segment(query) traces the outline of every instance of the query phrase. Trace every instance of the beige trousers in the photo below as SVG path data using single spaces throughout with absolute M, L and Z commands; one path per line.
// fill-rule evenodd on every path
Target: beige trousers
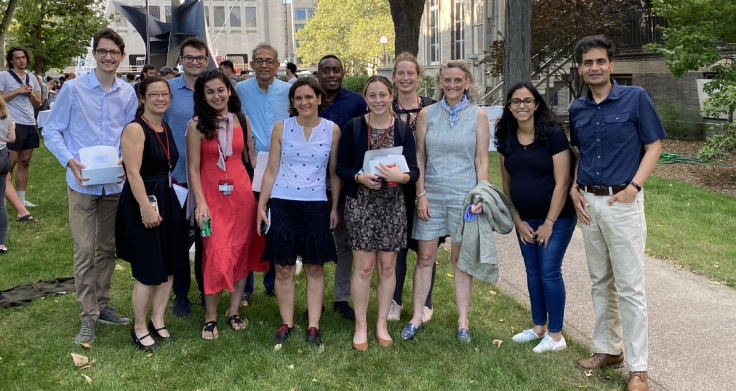
M 68 188 L 69 210 L 69 220 L 70 228 L 74 241 L 74 275 L 77 299 L 83 309 L 80 318 L 82 322 L 91 319 L 97 320 L 101 311 L 109 303 L 111 278 L 115 267 L 115 219 L 120 194 L 102 195 L 93 195 L 80 193 Z
M 590 225 L 581 224 L 590 276 L 592 283 L 592 300 L 596 319 L 593 335 L 595 353 L 620 354 L 624 346 L 629 371 L 646 371 L 648 358 L 648 331 L 647 310 L 644 285 L 643 261 L 646 238 L 646 224 L 644 212 L 644 195 L 642 190 L 633 203 L 628 204 L 615 202 L 612 206 L 607 205 L 611 196 L 596 196 L 590 193 L 582 192 L 589 205 L 586 209 L 591 218 Z

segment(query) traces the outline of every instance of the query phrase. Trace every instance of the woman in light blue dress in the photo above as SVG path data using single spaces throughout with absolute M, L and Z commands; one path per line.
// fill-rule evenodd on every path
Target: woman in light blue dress
M 465 61 L 450 61 L 441 66 L 436 80 L 440 98 L 438 103 L 422 109 L 419 115 L 416 130 L 416 150 L 420 176 L 416 184 L 417 207 L 412 237 L 418 241 L 417 264 L 414 275 L 413 308 L 413 318 L 400 334 L 404 340 L 411 340 L 423 326 L 422 311 L 431 284 L 432 266 L 436 261 L 438 237 L 455 234 L 463 214 L 463 202 L 468 193 L 482 180 L 488 180 L 488 150 L 490 138 L 489 122 L 485 111 L 473 103 L 477 94 L 473 74 Z M 457 336 L 460 341 L 470 342 L 471 338 L 468 323 L 468 316 L 473 277 L 457 268 L 457 263 L 461 247 L 452 242 L 451 257 L 454 267 L 454 282 L 459 317 L 458 321 Z M 483 207 L 479 204 L 471 207 L 471 213 L 481 214 Z

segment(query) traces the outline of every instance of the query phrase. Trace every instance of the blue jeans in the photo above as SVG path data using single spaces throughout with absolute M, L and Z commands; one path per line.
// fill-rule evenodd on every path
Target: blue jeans
M 553 227 L 553 231 L 546 248 L 535 243 L 523 244 L 517 231 L 517 236 L 526 268 L 528 289 L 530 297 L 532 317 L 534 325 L 541 326 L 548 324 L 548 332 L 560 332 L 563 326 L 566 295 L 561 269 L 563 259 L 577 222 L 577 215 L 566 218 L 558 218 Z M 545 220 L 529 219 L 523 219 L 534 231 L 543 224 Z
M 275 276 L 275 269 L 274 265 L 270 261 L 269 266 L 269 270 L 265 272 L 263 283 L 265 289 L 272 291 L 274 290 Z M 254 290 L 254 273 L 255 272 L 251 271 L 248 276 L 246 281 L 246 285 L 244 290 L 244 294 L 252 295 Z

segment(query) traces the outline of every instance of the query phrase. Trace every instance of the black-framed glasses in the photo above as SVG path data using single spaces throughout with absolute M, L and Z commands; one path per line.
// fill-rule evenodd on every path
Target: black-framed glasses
M 191 63 L 195 61 L 198 63 L 202 63 L 206 61 L 207 57 L 205 56 L 195 56 L 187 55 L 182 57 L 182 59 L 187 63 Z
M 102 58 L 106 57 L 109 53 L 111 57 L 112 58 L 116 58 L 120 56 L 122 51 L 116 50 L 97 49 L 96 51 L 95 49 L 96 54 Z
M 207 78 L 211 76 L 215 76 L 221 73 L 221 72 L 218 68 L 202 72 L 198 74 L 198 77 L 201 78 Z
M 264 63 L 266 63 L 267 66 L 271 66 L 278 61 L 271 59 L 266 59 L 266 60 L 258 58 L 253 61 L 256 66 L 260 66 Z
M 149 96 L 147 97 L 154 100 L 159 98 L 170 99 L 173 97 L 173 94 L 169 93 L 163 93 L 151 92 L 153 93 L 148 93 L 145 95 Z
M 528 97 L 524 99 L 515 98 L 508 101 L 511 106 L 517 107 L 521 105 L 521 103 L 525 103 L 523 104 L 528 107 L 535 103 L 535 99 Z

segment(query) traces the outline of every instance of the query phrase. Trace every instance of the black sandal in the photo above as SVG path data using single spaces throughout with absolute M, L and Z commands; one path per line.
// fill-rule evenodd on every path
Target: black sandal
M 246 323 L 236 314 L 229 317 L 227 321 L 228 323 L 234 331 L 238 331 L 242 330 L 241 325 Z M 234 323 L 238 325 L 238 326 L 237 330 L 233 325 Z
M 248 307 L 250 304 L 250 295 L 248 294 L 243 294 L 241 298 L 240 305 L 240 307 Z
M 217 322 L 215 321 L 208 321 L 210 322 L 205 322 L 203 326 L 202 332 L 208 332 L 212 333 L 213 336 L 214 337 L 210 339 L 216 339 L 217 337 L 218 336 L 214 334 L 214 331 L 217 326 Z M 208 339 L 206 338 L 202 337 L 204 338 L 202 339 Z
M 35 218 L 29 213 L 30 214 L 25 215 L 21 217 L 16 220 L 18 222 L 31 222 L 35 223 L 39 222 L 39 220 Z
M 141 341 L 146 338 L 150 336 L 150 334 L 147 334 L 139 338 L 136 334 L 134 328 L 131 328 L 131 335 L 134 341 L 139 348 L 147 352 L 151 353 L 157 350 L 160 346 L 159 344 L 155 342 L 151 345 L 145 346 L 147 345 L 143 345 Z
M 166 330 L 168 331 L 166 327 L 156 328 L 155 327 L 152 321 L 152 319 L 149 319 L 148 326 L 149 330 L 154 330 L 150 333 L 154 336 L 153 337 L 163 341 L 164 340 L 168 341 L 169 342 L 174 342 L 175 338 L 169 333 L 169 337 L 164 337 L 158 332 L 162 330 Z

